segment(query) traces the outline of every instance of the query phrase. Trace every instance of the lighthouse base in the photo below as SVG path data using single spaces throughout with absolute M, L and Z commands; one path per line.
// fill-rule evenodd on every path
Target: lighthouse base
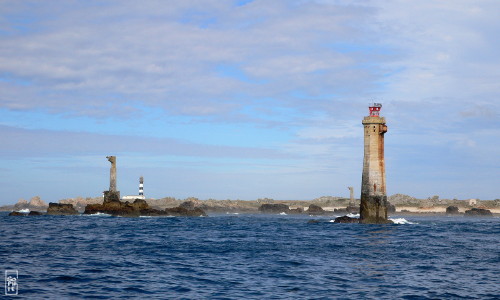
M 360 223 L 369 224 L 381 224 L 392 223 L 392 221 L 388 220 L 387 210 L 388 204 L 387 200 L 387 196 L 376 196 L 363 194 L 361 195 L 360 214 Z
M 118 191 L 104 191 L 104 199 L 103 203 L 114 202 L 120 202 L 120 192 Z

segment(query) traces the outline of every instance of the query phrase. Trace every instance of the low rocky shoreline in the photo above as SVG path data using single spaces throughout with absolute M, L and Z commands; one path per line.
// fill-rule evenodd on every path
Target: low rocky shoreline
M 163 208 L 150 206 L 146 200 L 138 199 L 132 202 L 125 202 L 115 199 L 100 203 L 87 204 L 83 212 L 78 210 L 72 204 L 66 203 L 49 203 L 45 214 L 42 210 L 35 210 L 25 209 L 14 211 L 8 215 L 15 216 L 63 215 L 78 215 L 107 214 L 113 216 L 131 217 L 148 216 L 186 216 L 190 217 L 203 216 L 207 216 L 207 213 L 227 213 L 250 214 L 260 213 L 289 215 L 298 214 L 303 214 L 313 216 L 327 216 L 336 217 L 336 223 L 356 223 L 360 221 L 352 216 L 359 214 L 359 208 L 354 206 L 340 207 L 322 207 L 316 204 L 309 204 L 309 206 L 305 207 L 295 205 L 291 206 L 285 203 L 264 203 L 257 207 L 253 206 L 254 203 L 247 203 L 243 206 L 236 205 L 224 206 L 220 205 L 212 206 L 205 202 L 195 199 L 182 202 L 177 207 L 169 207 Z M 427 209 L 423 209 L 419 211 L 402 209 L 396 209 L 393 205 L 391 208 L 391 214 L 400 215 L 427 216 L 456 215 L 485 217 L 497 215 L 500 215 L 496 210 L 491 211 L 487 209 L 479 208 L 464 209 L 453 206 L 431 210 Z M 248 204 L 252 204 L 251 208 Z

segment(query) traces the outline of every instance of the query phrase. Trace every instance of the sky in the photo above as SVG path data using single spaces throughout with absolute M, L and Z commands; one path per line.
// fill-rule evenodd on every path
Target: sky
M 399 193 L 425 198 L 435 195 L 450 199 L 478 198 L 483 200 L 500 198 L 500 41 L 500 0 L 413 1 L 275 0 L 91 1 L 17 1 L 1 0 L 0 7 L 0 184 L 3 191 L 0 204 L 10 204 L 39 195 L 46 203 L 77 196 L 96 197 L 109 188 L 109 155 L 117 155 L 118 187 L 122 195 L 137 195 L 139 177 L 144 175 L 144 190 L 147 197 L 237 199 L 250 200 L 264 197 L 285 200 L 306 200 L 328 195 L 348 197 L 352 185 L 358 198 L 360 193 L 363 152 L 363 117 L 367 115 L 369 102 L 381 102 L 389 131 L 384 138 L 388 195 Z

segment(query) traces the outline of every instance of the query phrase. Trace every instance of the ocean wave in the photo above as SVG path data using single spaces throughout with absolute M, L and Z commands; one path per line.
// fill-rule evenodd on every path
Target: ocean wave
M 226 214 L 229 214 L 238 215 L 240 214 L 236 212 L 234 213 L 226 212 Z
M 404 218 L 395 218 L 393 219 L 389 218 L 389 220 L 393 221 L 394 224 L 419 224 L 417 223 L 411 222 L 407 220 Z
M 346 215 L 347 217 L 354 218 L 360 218 L 360 214 L 354 214 L 350 213 Z
M 287 215 L 285 212 L 281 212 L 279 215 Z
M 16 212 L 23 213 L 30 213 L 30 209 L 26 208 L 24 209 L 19 210 Z

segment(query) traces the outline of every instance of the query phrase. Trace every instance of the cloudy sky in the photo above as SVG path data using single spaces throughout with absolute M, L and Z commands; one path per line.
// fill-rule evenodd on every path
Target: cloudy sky
M 387 194 L 403 193 L 423 198 L 439 194 L 442 198 L 500 199 L 500 18 L 500 1 L 424 1 L 270 0 L 96 1 L 4 1 L 0 2 L 0 182 L 3 191 L 0 204 L 8 204 L 37 195 L 47 202 L 75 196 L 98 196 L 109 187 L 109 154 L 118 156 L 118 187 L 123 195 L 137 193 L 138 177 L 144 175 L 146 196 L 153 197 L 240 199 L 272 198 L 277 199 L 311 199 L 325 195 L 348 196 L 347 186 L 354 186 L 358 197 L 361 180 L 363 148 L 361 119 L 368 114 L 368 103 L 374 100 L 382 103 L 389 130 L 386 137 Z

